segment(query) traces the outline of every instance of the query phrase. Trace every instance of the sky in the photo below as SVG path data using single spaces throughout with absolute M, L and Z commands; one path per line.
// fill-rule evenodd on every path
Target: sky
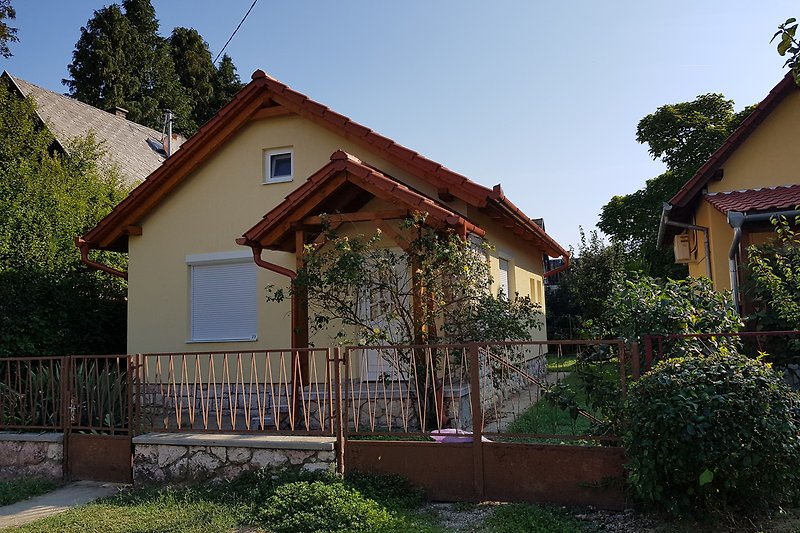
M 786 0 L 755 2 L 740 0 L 574 0 L 569 2 L 441 0 L 259 1 L 225 51 L 232 57 L 244 82 L 258 68 L 342 114 L 488 187 L 500 183 L 507 197 L 532 218 L 544 218 L 547 230 L 563 247 L 578 246 L 580 229 L 593 230 L 603 205 L 615 195 L 632 193 L 665 169 L 634 139 L 638 121 L 662 105 L 692 100 L 698 95 L 718 92 L 735 101 L 737 110 L 761 100 L 786 72 L 770 39 L 780 23 L 800 13 L 800 4 Z M 12 0 L 20 42 L 11 44 L 13 58 L 0 60 L 0 68 L 33 83 L 61 93 L 76 41 L 93 12 L 112 2 L 100 0 Z M 197 28 L 216 57 L 253 0 L 153 0 L 163 36 L 178 26 Z

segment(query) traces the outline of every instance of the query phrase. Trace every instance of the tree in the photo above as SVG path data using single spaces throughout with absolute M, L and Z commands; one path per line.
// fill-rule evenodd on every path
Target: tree
M 216 69 L 216 74 L 214 78 L 214 102 L 212 108 L 214 113 L 230 101 L 233 97 L 243 86 L 243 85 L 236 71 L 236 68 L 230 56 L 224 53 Z
M 200 125 L 204 123 L 216 112 L 214 91 L 215 87 L 216 70 L 213 65 L 209 49 L 207 44 L 196 30 L 179 27 L 174 29 L 169 39 L 169 49 L 176 68 L 176 72 L 181 85 L 185 88 L 190 99 L 194 103 L 191 115 L 183 125 L 195 130 Z
M 150 0 L 124 0 L 121 7 L 113 4 L 96 11 L 83 29 L 73 52 L 73 61 L 68 67 L 70 78 L 62 81 L 69 87 L 70 95 L 93 106 L 105 109 L 119 106 L 128 110 L 130 119 L 158 130 L 162 129 L 164 109 L 171 109 L 176 117 L 176 129 L 190 136 L 240 89 L 241 85 L 231 58 L 225 55 L 218 69 L 214 67 L 208 47 L 196 29 L 175 28 L 168 40 L 159 35 L 159 24 Z
M 771 42 L 778 38 L 777 50 L 780 56 L 788 58 L 784 65 L 791 68 L 796 82 L 800 85 L 800 62 L 797 60 L 800 59 L 800 43 L 795 37 L 798 24 L 795 18 L 789 18 L 782 24 L 778 26 L 778 30 L 773 36 Z
M 81 264 L 72 240 L 105 215 L 124 195 L 117 173 L 97 165 L 103 158 L 102 148 L 91 138 L 75 139 L 68 148 L 69 156 L 55 148 L 54 138 L 38 121 L 33 102 L 21 99 L 4 84 L 0 84 L 0 355 L 32 355 L 86 353 L 119 353 L 125 350 L 125 285 L 121 280 L 90 270 Z M 103 261 L 114 263 L 114 259 L 104 256 Z
M 629 270 L 641 270 L 650 275 L 658 277 L 686 277 L 685 266 L 675 265 L 668 250 L 658 250 L 656 242 L 662 203 L 668 200 L 699 168 L 751 111 L 751 106 L 735 114 L 732 100 L 725 99 L 722 94 L 705 94 L 697 97 L 694 101 L 662 106 L 639 122 L 637 129 L 637 141 L 648 145 L 651 156 L 664 162 L 667 166 L 666 172 L 646 182 L 645 187 L 631 194 L 613 197 L 602 209 L 598 227 L 613 239 L 622 243 L 627 253 Z
M 8 45 L 9 43 L 18 42 L 17 32 L 17 28 L 11 27 L 7 24 L 6 20 L 14 20 L 16 17 L 16 13 L 14 9 L 11 5 L 11 0 L 0 0 L 0 56 L 7 58 L 11 57 L 13 55 L 10 50 Z

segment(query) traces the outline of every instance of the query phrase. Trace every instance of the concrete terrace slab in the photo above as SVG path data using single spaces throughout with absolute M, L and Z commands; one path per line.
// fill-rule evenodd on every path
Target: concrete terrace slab
M 323 451 L 334 451 L 335 437 L 297 436 L 251 434 L 212 434 L 190 433 L 152 433 L 139 436 L 133 438 L 133 445 L 203 446 L 256 448 L 263 449 L 285 449 Z
M 0 507 L 0 528 L 23 525 L 37 520 L 63 512 L 73 507 L 86 504 L 97 499 L 111 496 L 117 493 L 122 486 L 118 484 L 87 481 L 78 481 L 43 495 L 28 499 L 11 505 Z

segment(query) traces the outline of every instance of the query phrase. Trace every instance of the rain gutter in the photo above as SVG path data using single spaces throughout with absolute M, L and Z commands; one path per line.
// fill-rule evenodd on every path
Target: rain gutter
M 81 261 L 86 265 L 93 268 L 127 280 L 128 278 L 128 273 L 89 259 L 88 255 L 92 248 L 90 243 L 77 236 L 74 241 L 81 253 Z

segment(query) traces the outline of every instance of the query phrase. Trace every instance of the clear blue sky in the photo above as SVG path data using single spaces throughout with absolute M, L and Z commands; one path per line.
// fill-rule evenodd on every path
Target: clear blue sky
M 501 183 L 507 195 L 531 217 L 544 217 L 548 232 L 566 247 L 578 243 L 578 225 L 592 230 L 602 206 L 614 195 L 632 192 L 663 170 L 634 139 L 637 121 L 663 104 L 690 100 L 701 93 L 720 92 L 736 101 L 737 109 L 762 99 L 783 74 L 782 61 L 769 41 L 778 24 L 800 13 L 800 4 L 783 0 L 756 2 L 737 0 L 608 1 L 578 0 L 568 2 L 428 0 L 288 1 L 260 0 L 227 49 L 245 82 L 257 67 L 341 113 L 485 185 Z M 59 92 L 81 28 L 97 9 L 112 2 L 97 0 L 13 0 L 20 42 L 12 45 L 13 58 L 0 61 L 0 67 L 21 78 Z M 176 26 L 196 27 L 216 55 L 253 0 L 153 0 L 164 36 Z

